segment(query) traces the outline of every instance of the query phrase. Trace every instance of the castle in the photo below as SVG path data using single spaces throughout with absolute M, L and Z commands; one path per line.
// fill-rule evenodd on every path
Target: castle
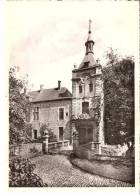
M 78 68 L 76 66 L 72 71 L 72 94 L 65 88 L 60 86 L 62 82 L 58 81 L 58 86 L 53 89 L 43 89 L 43 86 L 40 87 L 40 90 L 36 91 L 29 92 L 28 96 L 30 103 L 30 115 L 29 120 L 33 126 L 32 139 L 37 139 L 40 135 L 39 131 L 41 124 L 46 123 L 53 131 L 56 136 L 58 141 L 67 139 L 73 142 L 73 137 L 76 131 L 78 135 L 79 142 L 78 147 L 86 145 L 88 149 L 93 151 L 96 153 L 101 153 L 100 145 L 104 143 L 103 120 L 103 111 L 104 105 L 103 88 L 102 71 L 102 67 L 97 60 L 94 59 L 94 52 L 93 50 L 94 42 L 92 38 L 91 25 L 91 21 L 89 21 L 89 28 L 87 41 L 85 43 L 86 50 L 84 58 Z

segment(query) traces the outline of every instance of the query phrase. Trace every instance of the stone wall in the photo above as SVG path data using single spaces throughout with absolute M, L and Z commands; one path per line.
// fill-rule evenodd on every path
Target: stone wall
M 31 122 L 33 126 L 33 129 L 37 129 L 38 131 L 38 136 L 40 136 L 40 134 L 39 130 L 42 124 L 44 124 L 44 123 L 48 125 L 50 129 L 52 129 L 58 140 L 59 140 L 59 127 L 63 127 L 64 129 L 64 139 L 71 139 L 71 126 L 70 122 L 71 116 L 71 100 L 63 100 L 61 101 L 56 101 L 37 103 L 32 103 L 31 110 Z M 33 117 L 33 112 L 35 107 L 39 107 L 39 120 L 37 120 L 35 121 Z M 64 108 L 64 119 L 62 120 L 59 119 L 59 108 Z

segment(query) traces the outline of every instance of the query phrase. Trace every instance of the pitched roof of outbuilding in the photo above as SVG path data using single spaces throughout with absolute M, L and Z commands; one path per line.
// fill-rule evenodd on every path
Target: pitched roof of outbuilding
M 30 102 L 36 102 L 49 101 L 60 100 L 71 99 L 72 95 L 68 89 L 64 87 L 63 87 L 59 89 L 57 88 L 47 89 L 43 89 L 41 92 L 40 90 L 28 92 L 28 96 L 31 98 Z

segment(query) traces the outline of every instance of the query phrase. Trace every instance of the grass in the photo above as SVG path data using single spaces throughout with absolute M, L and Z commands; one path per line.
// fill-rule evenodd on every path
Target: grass
M 71 159 L 72 164 L 80 168 L 81 169 L 90 173 L 102 176 L 109 178 L 114 179 L 121 181 L 128 182 L 132 184 L 134 184 L 134 159 L 126 159 L 124 158 L 113 161 L 109 161 L 93 160 L 90 161 L 85 159 L 81 159 L 74 157 Z

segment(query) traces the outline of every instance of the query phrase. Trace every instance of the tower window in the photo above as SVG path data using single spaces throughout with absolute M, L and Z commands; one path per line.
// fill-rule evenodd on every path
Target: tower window
M 89 115 L 89 102 L 83 102 L 82 105 L 82 113 L 88 113 Z
M 59 120 L 63 120 L 64 118 L 64 108 L 59 108 Z
M 82 93 L 82 85 L 79 85 L 79 93 Z
M 39 107 L 35 107 L 34 110 L 33 114 L 34 118 L 34 120 L 39 120 Z
M 89 65 L 89 61 L 85 62 L 84 61 L 84 65 L 83 68 L 87 68 Z
M 93 84 L 91 82 L 89 85 L 89 91 L 92 92 L 93 90 Z

